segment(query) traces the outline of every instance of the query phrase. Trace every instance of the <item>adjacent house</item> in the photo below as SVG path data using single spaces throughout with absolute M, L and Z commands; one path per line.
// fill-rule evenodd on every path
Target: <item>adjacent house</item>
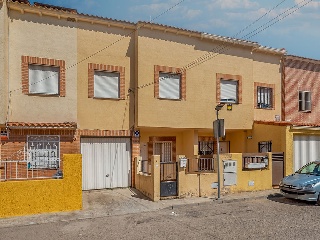
M 284 121 L 288 122 L 291 126 L 290 130 L 292 134 L 293 142 L 293 150 L 292 154 L 293 168 L 294 172 L 307 163 L 315 160 L 320 159 L 320 136 L 319 128 L 320 124 L 319 119 L 320 116 L 318 99 L 320 95 L 320 87 L 319 83 L 320 79 L 320 60 L 311 59 L 297 56 L 288 55 L 284 57 L 283 70 L 283 110 L 282 117 Z

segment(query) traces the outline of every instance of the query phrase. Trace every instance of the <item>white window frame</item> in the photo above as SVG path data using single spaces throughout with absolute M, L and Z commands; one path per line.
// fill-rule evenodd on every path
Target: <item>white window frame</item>
M 153 143 L 153 155 L 160 155 L 160 162 L 171 162 L 173 161 L 172 150 L 172 141 L 157 141 Z M 160 149 L 157 148 L 157 144 L 160 148 Z M 168 149 L 169 148 L 171 149 Z
M 181 98 L 181 74 L 170 73 L 160 72 L 159 75 L 159 98 L 163 99 L 180 100 Z
M 30 64 L 28 65 L 29 77 L 29 94 L 53 95 L 59 95 L 60 91 L 60 67 L 58 66 L 51 66 L 35 64 Z
M 59 169 L 60 165 L 60 135 L 27 135 L 27 157 L 28 169 Z
M 94 98 L 109 99 L 120 99 L 120 73 L 118 72 L 103 71 L 95 70 L 94 73 Z
M 237 104 L 239 101 L 239 90 L 238 92 L 239 86 L 239 82 L 238 80 L 226 79 L 221 79 L 220 82 L 220 102 L 223 103 L 230 103 Z
M 298 95 L 299 101 L 299 111 L 302 112 L 311 112 L 311 91 L 299 91 Z
M 264 109 L 268 109 L 273 108 L 273 88 L 267 87 L 257 86 L 257 108 Z

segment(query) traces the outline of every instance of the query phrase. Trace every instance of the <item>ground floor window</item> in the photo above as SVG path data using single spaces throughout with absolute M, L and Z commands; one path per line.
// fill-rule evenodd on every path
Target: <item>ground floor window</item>
M 160 142 L 154 142 L 153 151 L 153 155 L 160 155 L 160 162 L 172 162 L 172 142 L 170 141 L 162 141 Z
M 60 135 L 28 135 L 27 138 L 27 160 L 29 169 L 58 169 L 60 165 Z

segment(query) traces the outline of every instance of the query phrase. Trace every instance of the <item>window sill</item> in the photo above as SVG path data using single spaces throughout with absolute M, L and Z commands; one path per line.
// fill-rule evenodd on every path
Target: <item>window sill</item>
M 160 100 L 165 100 L 178 101 L 182 101 L 182 99 L 178 99 L 164 98 L 157 98 Z
M 91 99 L 102 100 L 113 100 L 116 101 L 123 100 L 125 99 L 119 98 L 106 98 L 94 97 Z

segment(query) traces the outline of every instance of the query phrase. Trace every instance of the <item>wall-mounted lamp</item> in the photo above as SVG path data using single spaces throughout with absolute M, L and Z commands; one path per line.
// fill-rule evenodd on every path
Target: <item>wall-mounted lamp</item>
M 232 111 L 232 104 L 227 104 L 227 109 L 228 111 Z

